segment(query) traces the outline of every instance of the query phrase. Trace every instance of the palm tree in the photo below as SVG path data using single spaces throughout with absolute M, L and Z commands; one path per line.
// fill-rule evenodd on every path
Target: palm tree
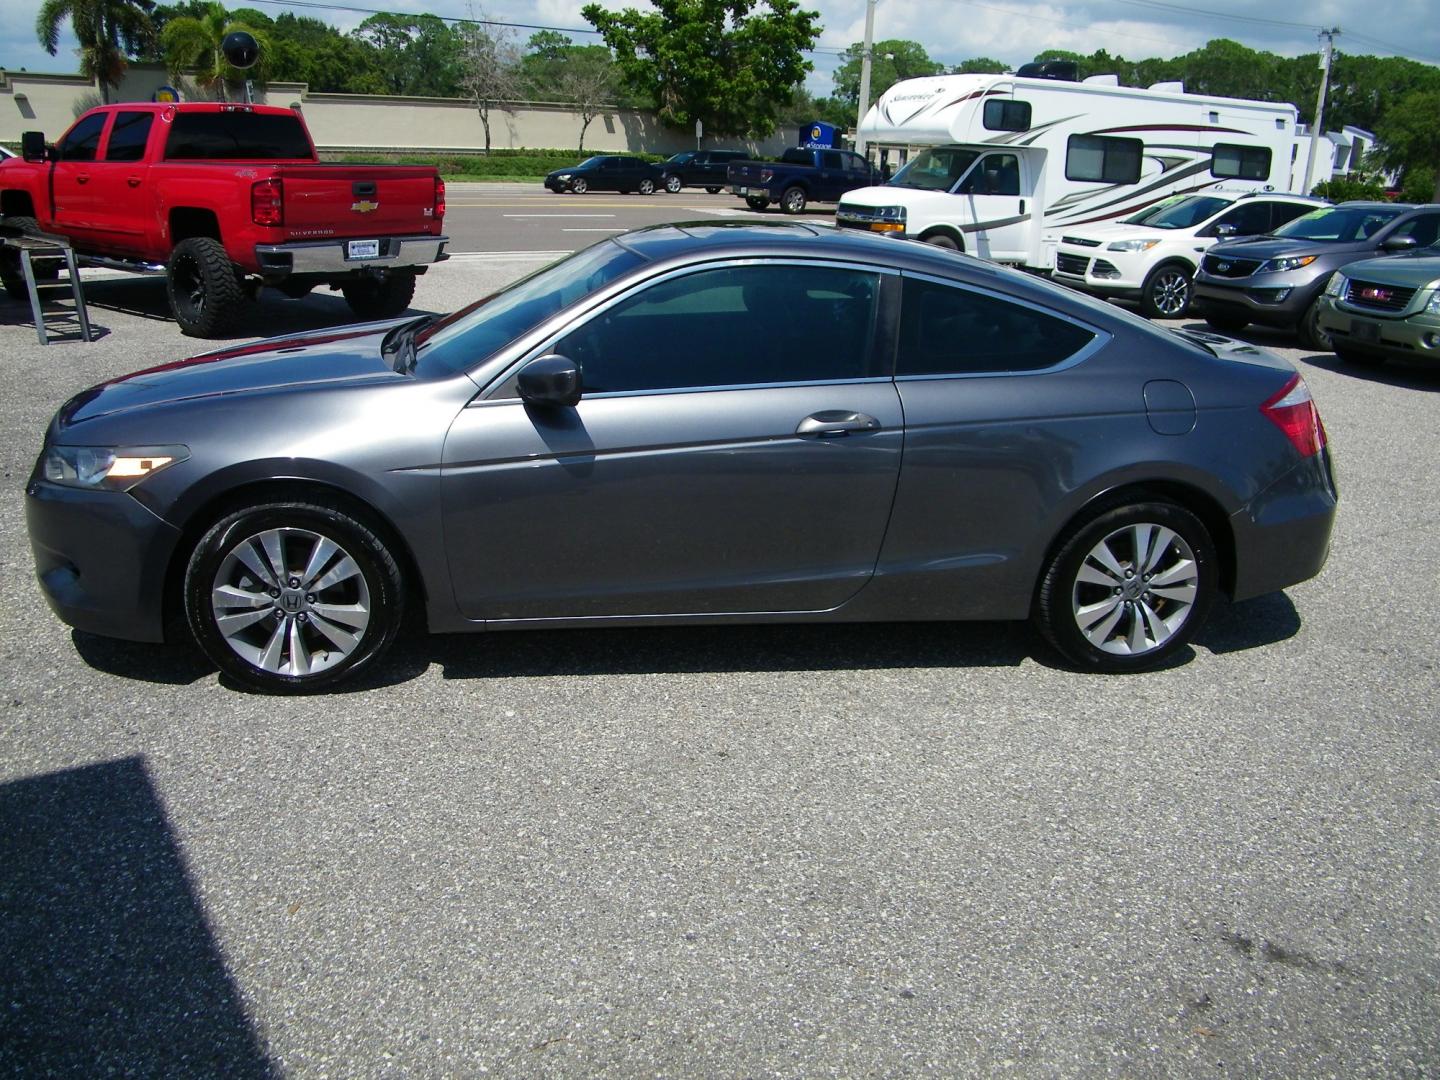
M 79 43 L 80 73 L 97 82 L 102 100 L 108 104 L 110 86 L 117 86 L 127 66 L 126 55 L 140 50 L 154 34 L 149 14 L 154 6 L 154 0 L 43 0 L 35 23 L 38 40 L 52 56 L 57 54 L 60 26 L 68 17 Z
M 180 16 L 167 21 L 161 34 L 161 49 L 171 78 L 178 81 L 182 74 L 191 70 L 196 85 L 225 101 L 228 83 L 242 82 L 247 76 L 263 82 L 270 46 L 262 30 L 233 19 L 220 3 L 210 3 L 201 17 Z M 259 57 L 252 68 L 243 71 L 230 65 L 221 48 L 224 38 L 237 30 L 253 35 L 259 47 Z

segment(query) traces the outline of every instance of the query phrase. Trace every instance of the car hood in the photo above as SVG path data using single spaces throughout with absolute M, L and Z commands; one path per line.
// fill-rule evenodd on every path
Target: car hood
M 1424 287 L 1440 278 L 1440 256 L 1432 252 L 1423 254 L 1418 252 L 1365 260 L 1349 264 L 1343 271 L 1347 277 L 1360 278 L 1381 284 L 1418 288 Z
M 869 208 L 893 206 L 902 206 L 910 210 L 930 210 L 936 212 L 955 211 L 959 206 L 957 197 L 943 191 L 926 190 L 888 185 L 879 185 L 852 190 L 843 194 L 842 205 Z
M 1103 242 L 1125 239 L 1139 239 L 1161 241 L 1175 238 L 1192 239 L 1182 230 L 1167 231 L 1141 225 L 1111 223 L 1076 229 L 1064 229 L 1058 226 L 1054 231 L 1061 231 L 1062 243 L 1068 238 L 1073 237 L 1080 239 Z
M 1373 241 L 1310 241 L 1261 236 L 1226 241 L 1216 244 L 1209 249 L 1209 255 L 1222 259 L 1228 256 L 1233 258 L 1266 260 L 1274 258 L 1294 256 L 1324 256 L 1336 254 L 1352 254 L 1365 251 Z
M 318 331 L 268 340 L 206 353 L 126 375 L 86 390 L 64 405 L 55 419 L 60 429 L 115 413 L 172 402 L 294 387 L 309 384 L 330 384 L 382 378 L 401 379 L 380 349 L 386 333 L 405 319 Z

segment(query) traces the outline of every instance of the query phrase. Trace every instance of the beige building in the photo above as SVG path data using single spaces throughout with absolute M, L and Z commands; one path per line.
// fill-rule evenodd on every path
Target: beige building
M 256 101 L 300 109 L 319 149 L 449 152 L 483 150 L 485 141 L 480 117 L 471 102 L 461 99 L 310 93 L 307 84 L 273 82 L 257 92 Z M 46 74 L 0 70 L 0 143 L 17 146 L 24 130 L 41 130 L 51 142 L 64 132 L 79 114 L 101 102 L 96 86 L 78 74 Z M 496 148 L 566 149 L 580 143 L 581 116 L 564 103 L 516 102 L 490 113 L 491 145 Z M 696 147 L 694 134 L 663 128 L 653 113 L 617 108 L 606 108 L 585 130 L 584 143 L 586 151 L 671 153 Z M 131 64 L 120 87 L 111 90 L 111 101 L 148 101 L 169 80 L 162 65 Z M 776 155 L 793 142 L 794 132 L 784 128 L 766 141 L 703 138 L 701 146 L 739 148 L 763 155 Z

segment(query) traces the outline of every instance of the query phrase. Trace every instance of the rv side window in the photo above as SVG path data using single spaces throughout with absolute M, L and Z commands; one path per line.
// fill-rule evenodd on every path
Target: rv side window
M 1232 178 L 1254 180 L 1263 180 L 1269 177 L 1271 165 L 1271 152 L 1269 148 L 1218 143 L 1213 147 L 1211 173 L 1215 178 Z
M 1065 176 L 1069 180 L 1102 182 L 1118 184 L 1131 184 L 1139 182 L 1144 144 L 1141 140 L 1087 135 L 1073 135 L 1068 140 Z
M 1030 130 L 1031 125 L 1032 111 L 1030 102 L 998 99 L 986 101 L 982 116 L 983 125 L 987 130 L 1021 132 Z

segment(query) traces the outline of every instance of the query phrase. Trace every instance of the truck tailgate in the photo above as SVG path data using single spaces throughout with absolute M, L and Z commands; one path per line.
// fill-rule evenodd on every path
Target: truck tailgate
M 295 234 L 344 237 L 392 236 L 439 232 L 440 223 L 434 216 L 436 171 L 422 166 L 313 165 L 285 166 L 277 171 L 283 185 L 285 227 Z
M 727 182 L 735 184 L 761 184 L 761 170 L 769 167 L 769 163 L 750 161 L 745 161 L 730 164 L 727 169 Z

